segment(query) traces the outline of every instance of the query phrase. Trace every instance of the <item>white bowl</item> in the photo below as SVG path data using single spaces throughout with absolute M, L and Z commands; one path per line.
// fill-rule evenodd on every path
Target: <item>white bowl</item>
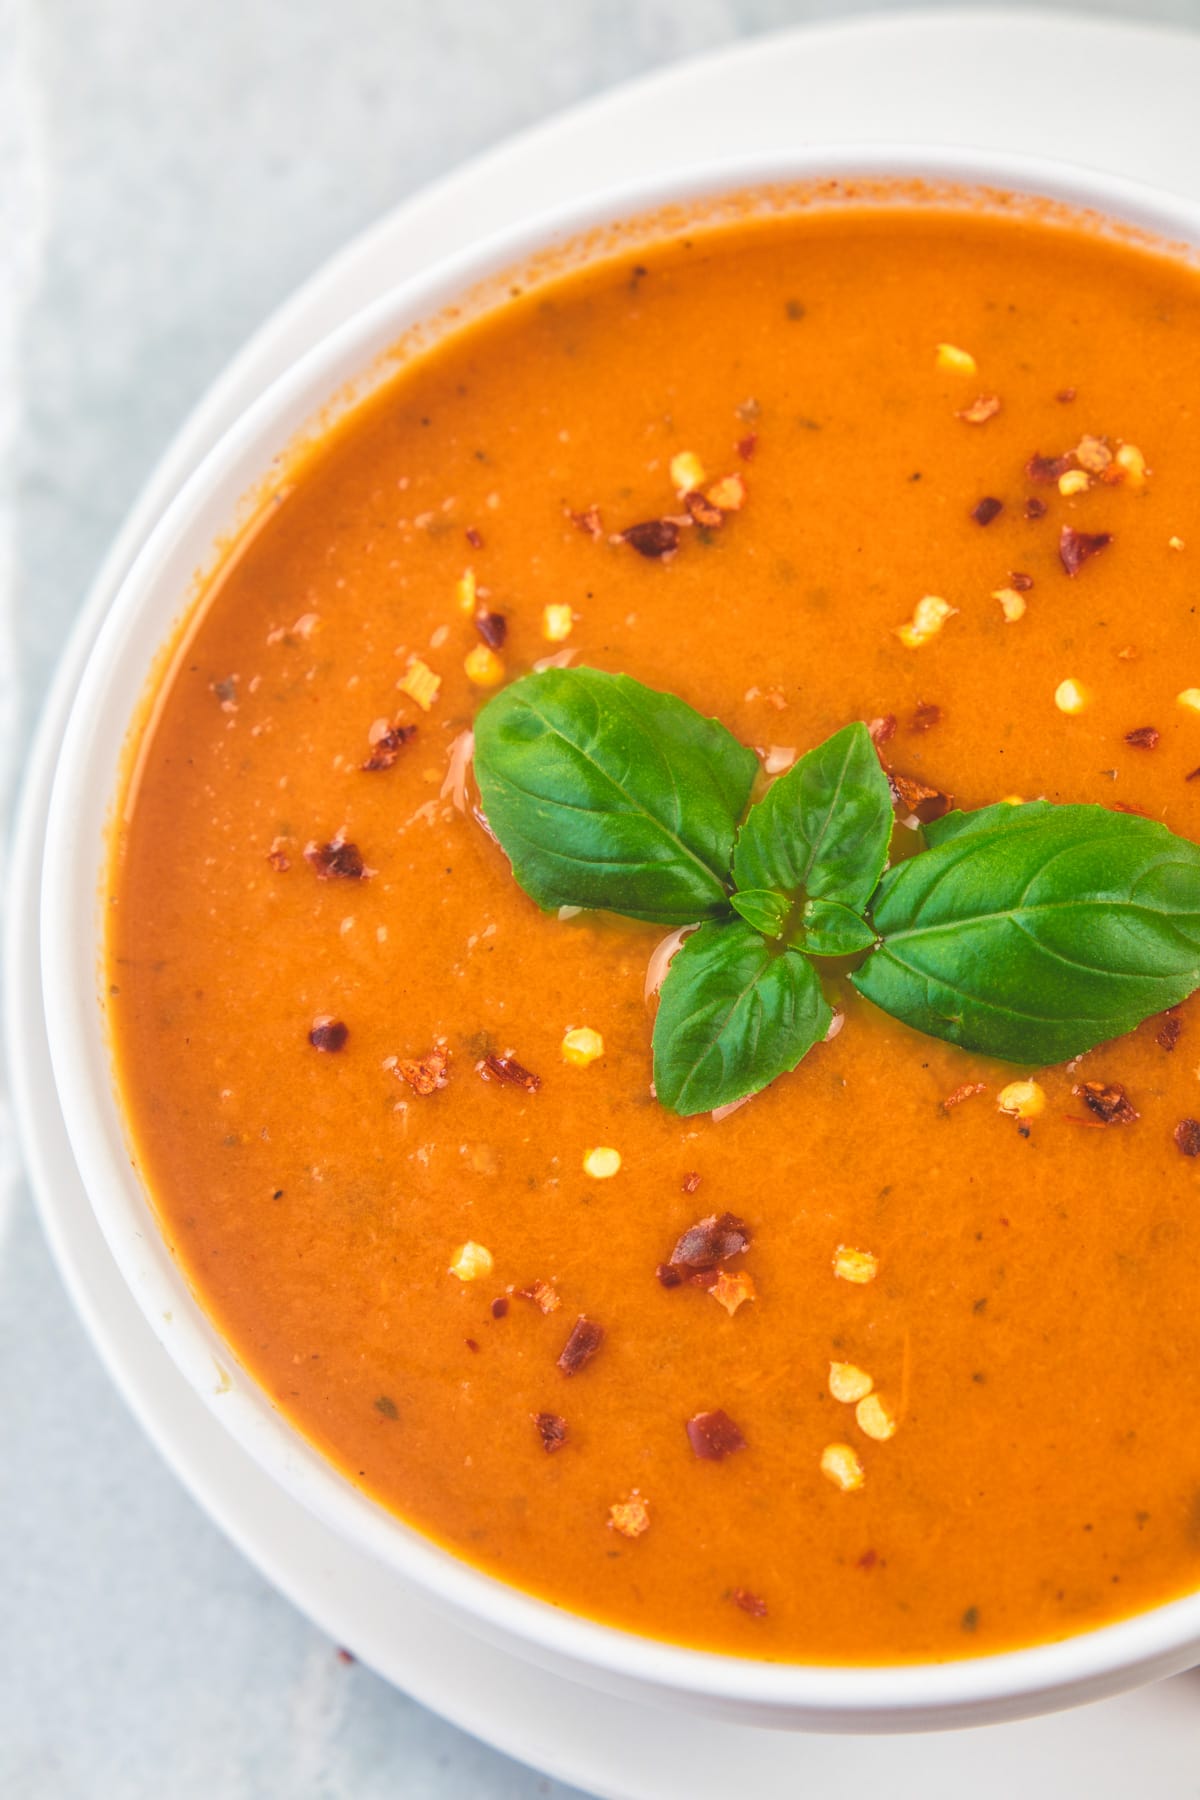
M 243 1370 L 202 1311 L 163 1240 L 134 1168 L 115 1091 L 98 982 L 107 835 L 129 725 L 204 569 L 291 445 L 329 417 L 329 408 L 390 373 L 389 350 L 410 331 L 452 314 L 465 295 L 477 306 L 511 270 L 547 268 L 576 241 L 613 242 L 609 228 L 678 203 L 714 217 L 722 195 L 802 184 L 897 181 L 931 184 L 930 205 L 939 190 L 969 188 L 1038 196 L 1073 210 L 1096 213 L 1188 254 L 1200 252 L 1200 206 L 1121 180 L 1032 159 L 881 147 L 849 152 L 800 152 L 783 162 L 722 165 L 664 185 L 648 184 L 599 197 L 493 239 L 401 286 L 342 325 L 273 385 L 211 452 L 158 523 L 122 585 L 87 663 L 61 747 L 47 827 L 41 914 L 43 992 L 53 1068 L 71 1145 L 104 1236 L 135 1300 L 182 1373 L 239 1443 L 272 1478 L 342 1536 L 400 1573 L 486 1639 L 557 1673 L 620 1695 L 712 1713 L 750 1724 L 826 1730 L 917 1730 L 1000 1721 L 1089 1700 L 1188 1668 L 1200 1655 L 1200 1593 L 1056 1644 L 962 1661 L 862 1668 L 766 1663 L 678 1648 L 595 1623 L 513 1589 L 452 1556 L 368 1499 L 302 1438 Z

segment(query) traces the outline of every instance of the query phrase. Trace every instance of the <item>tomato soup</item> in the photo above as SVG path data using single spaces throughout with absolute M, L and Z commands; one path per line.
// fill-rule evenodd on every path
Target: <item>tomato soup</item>
M 307 454 L 209 581 L 132 747 L 108 890 L 107 1011 L 134 1158 L 174 1254 L 242 1365 L 348 1480 L 482 1570 L 586 1616 L 694 1647 L 778 1660 L 872 1663 L 965 1657 L 1063 1637 L 1180 1595 L 1200 1582 L 1200 1078 L 1200 1013 L 1189 1002 L 1065 1066 L 1014 1068 L 915 1033 L 829 977 L 834 1029 L 800 1064 L 728 1116 L 676 1117 L 652 1094 L 650 1044 L 662 928 L 534 906 L 478 817 L 468 734 L 488 696 L 547 658 L 631 675 L 723 721 L 773 775 L 850 721 L 868 721 L 910 832 L 934 809 L 1046 798 L 1134 811 L 1200 836 L 1200 488 L 1195 481 L 1200 282 L 1186 265 L 1091 228 L 998 210 L 894 204 L 818 208 L 673 234 L 542 282 L 410 359 Z

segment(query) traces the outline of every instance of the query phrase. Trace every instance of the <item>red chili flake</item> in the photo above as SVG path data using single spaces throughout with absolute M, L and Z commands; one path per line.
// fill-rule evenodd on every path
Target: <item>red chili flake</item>
M 736 447 L 737 454 L 745 461 L 752 460 L 757 447 L 758 437 L 756 433 L 751 433 L 738 440 Z
M 1200 766 L 1197 767 L 1187 774 L 1184 778 L 1186 782 L 1190 782 L 1200 777 Z
M 1074 1086 L 1072 1092 L 1105 1124 L 1135 1122 L 1140 1116 L 1129 1100 L 1122 1084 L 1085 1081 Z
M 223 711 L 236 712 L 236 677 L 233 676 L 210 683 L 211 690 L 220 703 Z
M 532 1416 L 544 1450 L 548 1454 L 552 1454 L 561 1449 L 567 1438 L 567 1424 L 560 1416 L 540 1411 Z
M 1077 391 L 1074 387 L 1068 387 L 1060 390 L 1056 393 L 1055 398 L 1060 404 L 1070 404 L 1075 400 Z
M 357 1659 L 350 1651 L 340 1646 L 336 1652 L 338 1661 L 346 1665 L 351 1665 L 355 1664 Z
M 501 1083 L 516 1086 L 531 1092 L 537 1091 L 541 1085 L 541 1078 L 521 1065 L 510 1055 L 500 1056 L 489 1053 L 483 1060 L 479 1073 L 485 1079 L 493 1079 Z
M 509 1301 L 507 1296 L 501 1295 L 494 1299 L 491 1305 L 491 1311 L 492 1317 L 498 1320 L 504 1318 L 509 1310 Z
M 971 512 L 971 516 L 979 526 L 987 526 L 998 516 L 1003 509 L 1003 501 L 993 496 L 986 496 L 981 498 Z
M 1044 516 L 1047 510 L 1046 504 L 1039 498 L 1035 496 L 1028 496 L 1025 502 L 1024 509 L 1024 517 L 1028 520 L 1037 520 Z
M 695 1193 L 701 1183 L 701 1176 L 699 1172 L 689 1170 L 681 1179 L 681 1190 L 687 1194 Z
M 909 721 L 909 730 L 918 733 L 927 732 L 939 723 L 942 717 L 940 706 L 935 704 L 922 702 L 916 708 Z
M 679 526 L 671 519 L 654 519 L 635 524 L 619 535 L 643 557 L 657 559 L 671 555 L 677 550 L 679 542 Z
M 1176 1014 L 1168 1013 L 1163 1019 L 1162 1023 L 1156 1035 L 1156 1044 L 1165 1051 L 1170 1052 L 1174 1050 L 1182 1033 L 1182 1021 Z
M 768 1616 L 768 1609 L 766 1603 L 760 1597 L 748 1590 L 740 1587 L 732 1589 L 729 1597 L 735 1605 L 752 1617 L 761 1618 Z
M 1060 561 L 1068 577 L 1075 577 L 1083 565 L 1094 555 L 1108 547 L 1112 540 L 1112 533 L 1082 533 L 1069 526 L 1065 525 L 1061 528 L 1059 546 Z
M 604 1328 L 596 1322 L 581 1314 L 572 1330 L 557 1360 L 557 1366 L 565 1377 L 574 1376 L 590 1362 L 598 1350 L 605 1336 Z
M 322 846 L 312 841 L 305 847 L 304 856 L 320 880 L 347 879 L 361 880 L 366 878 L 367 872 L 361 855 L 356 845 L 339 837 Z
M 482 535 L 474 526 L 466 527 L 465 534 L 466 539 L 473 549 L 482 549 L 484 541 Z
M 682 1285 L 684 1277 L 679 1270 L 669 1264 L 660 1262 L 656 1268 L 656 1276 L 663 1287 L 669 1289 Z
M 1125 743 L 1132 747 L 1142 749 L 1154 749 L 1160 740 L 1160 732 L 1152 726 L 1144 726 L 1131 731 L 1125 735 Z
M 477 633 L 486 645 L 493 650 L 498 650 L 504 645 L 507 634 L 507 621 L 504 615 L 492 612 L 482 611 L 475 614 L 474 623 Z
M 719 1216 L 711 1215 L 688 1228 L 680 1237 L 670 1256 L 670 1266 L 691 1275 L 711 1270 L 748 1249 L 752 1236 L 744 1222 L 728 1212 Z
M 987 1084 L 977 1082 L 963 1084 L 940 1102 L 942 1112 L 948 1112 L 961 1103 L 970 1098 L 987 1091 Z
M 1036 453 L 1027 461 L 1025 472 L 1031 481 L 1044 484 L 1056 483 L 1061 476 L 1074 466 L 1075 460 L 1070 452 L 1057 456 L 1046 456 Z
M 450 1052 L 435 1047 L 422 1059 L 398 1059 L 395 1065 L 395 1073 L 420 1096 L 427 1096 L 446 1087 L 449 1079 Z
M 739 1427 L 722 1409 L 696 1414 L 685 1423 L 689 1442 L 696 1456 L 703 1460 L 719 1461 L 745 1447 L 745 1439 Z
M 276 837 L 273 841 L 266 859 L 271 867 L 278 872 L 286 872 L 290 869 L 291 863 L 285 847 L 287 840 L 282 837 Z
M 868 722 L 868 733 L 877 749 L 893 737 L 897 728 L 897 720 L 894 714 L 889 713 Z
M 473 1353 L 478 1353 L 480 1348 L 477 1341 L 469 1337 L 464 1339 L 467 1348 Z
M 604 535 L 600 511 L 597 506 L 593 505 L 579 512 L 566 507 L 566 516 L 575 527 L 597 541 Z
M 952 808 L 953 796 L 906 776 L 885 768 L 895 803 L 904 805 L 909 813 L 915 814 L 923 823 L 929 823 L 941 817 Z
M 867 1571 L 873 1568 L 879 1561 L 878 1554 L 874 1548 L 869 1548 L 857 1561 L 857 1567 Z
M 683 504 L 695 524 L 701 528 L 716 529 L 723 525 L 724 515 L 721 510 L 700 491 L 694 490 L 683 495 Z M 643 551 L 643 554 L 662 554 L 658 552 Z
M 1020 571 L 1009 571 L 1009 583 L 1017 592 L 1026 592 L 1032 589 L 1034 585 L 1034 578 L 1027 573 Z
M 309 1041 L 313 1048 L 323 1053 L 336 1053 L 342 1050 L 349 1036 L 348 1027 L 341 1021 L 329 1016 L 322 1016 L 315 1019 L 309 1034 Z
M 1176 1126 L 1173 1135 L 1177 1147 L 1183 1155 L 1194 1158 L 1200 1155 L 1200 1122 L 1192 1118 L 1185 1118 Z
M 1145 809 L 1129 802 L 1121 801 L 1113 801 L 1108 809 L 1127 814 L 1138 816 L 1149 819 L 1153 819 L 1154 815 Z
M 363 772 L 377 772 L 389 769 L 394 765 L 401 750 L 417 734 L 417 725 L 394 725 L 383 732 L 372 744 L 370 756 L 360 767 Z

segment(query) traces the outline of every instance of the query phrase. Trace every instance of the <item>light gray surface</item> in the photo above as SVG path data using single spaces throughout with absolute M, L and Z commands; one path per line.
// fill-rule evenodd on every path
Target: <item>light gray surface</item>
M 632 74 L 749 32 L 865 8 L 771 0 L 18 0 L 0 0 L 0 741 L 13 627 L 23 738 L 92 571 L 149 468 L 188 407 L 261 317 L 331 250 L 417 186 L 518 127 Z M 12 1800 L 337 1800 L 565 1797 L 568 1791 L 484 1749 L 352 1665 L 262 1582 L 196 1509 L 128 1418 L 65 1301 L 22 1189 L 0 1233 L 0 1794 Z M 1200 0 L 1084 7 L 1099 14 L 1200 23 Z

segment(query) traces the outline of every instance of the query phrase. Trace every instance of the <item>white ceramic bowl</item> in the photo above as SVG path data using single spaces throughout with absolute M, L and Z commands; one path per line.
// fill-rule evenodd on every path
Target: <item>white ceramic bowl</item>
M 829 1730 L 918 1730 L 1004 1720 L 1093 1699 L 1186 1669 L 1200 1657 L 1200 1594 L 1048 1646 L 968 1660 L 915 1666 L 852 1668 L 764 1663 L 680 1649 L 591 1622 L 521 1593 L 461 1562 L 370 1501 L 307 1444 L 245 1373 L 201 1310 L 163 1240 L 135 1172 L 115 1095 L 98 985 L 106 833 L 130 720 L 203 570 L 284 452 L 346 393 L 388 373 L 387 353 L 407 332 L 452 310 L 460 298 L 583 237 L 604 243 L 608 226 L 678 203 L 710 212 L 722 196 L 752 189 L 843 180 L 923 182 L 938 186 L 1032 195 L 1125 224 L 1185 253 L 1200 253 L 1200 206 L 1125 181 L 1045 162 L 956 151 L 867 148 L 857 153 L 808 151 L 769 165 L 727 163 L 664 186 L 649 184 L 596 198 L 479 245 L 400 287 L 342 325 L 274 384 L 212 451 L 158 523 L 117 595 L 87 664 L 63 740 L 49 814 L 42 889 L 43 992 L 55 1077 L 73 1151 L 107 1243 L 138 1305 L 180 1370 L 243 1448 L 273 1479 L 344 1537 L 397 1571 L 485 1638 L 556 1673 L 628 1697 L 714 1713 L 750 1724 Z

